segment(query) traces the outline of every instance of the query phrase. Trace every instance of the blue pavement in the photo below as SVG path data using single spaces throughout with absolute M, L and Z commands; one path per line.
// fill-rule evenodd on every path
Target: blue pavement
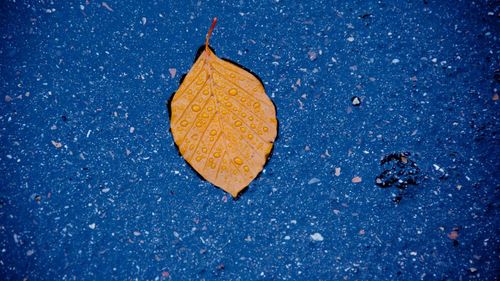
M 49 1 L 7 0 L 0 3 L 0 275 L 2 280 L 499 280 L 499 188 L 499 34 L 500 8 L 495 1 L 382 0 L 378 1 L 114 1 Z M 169 130 L 167 101 L 191 66 L 198 47 L 202 45 L 213 17 L 219 19 L 210 43 L 219 56 L 233 60 L 258 74 L 277 108 L 280 129 L 273 153 L 264 171 L 237 200 L 198 177 L 178 153 Z

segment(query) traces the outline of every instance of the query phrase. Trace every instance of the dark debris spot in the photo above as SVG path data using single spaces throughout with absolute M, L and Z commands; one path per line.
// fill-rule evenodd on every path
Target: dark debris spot
M 358 17 L 361 19 L 367 19 L 372 17 L 374 16 L 370 13 L 365 13 L 367 14 L 364 14 Z
M 224 264 L 222 263 L 218 265 L 217 265 L 216 269 L 217 267 L 217 270 L 224 270 L 225 268 Z
M 399 204 L 401 202 L 402 198 L 403 198 L 401 194 L 394 196 L 393 201 L 397 204 Z
M 383 188 L 387 188 L 393 186 L 399 189 L 404 189 L 411 185 L 418 185 L 418 178 L 420 171 L 420 169 L 414 161 L 409 158 L 411 154 L 408 152 L 400 152 L 398 153 L 392 153 L 387 155 L 382 159 L 380 164 L 384 169 L 380 175 L 376 177 L 375 182 L 379 187 Z

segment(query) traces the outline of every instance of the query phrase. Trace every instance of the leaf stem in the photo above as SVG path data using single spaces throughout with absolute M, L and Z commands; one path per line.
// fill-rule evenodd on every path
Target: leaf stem
M 214 28 L 217 22 L 217 17 L 215 17 L 212 22 L 212 24 L 206 36 L 205 48 L 205 52 L 209 53 L 208 52 L 209 46 L 209 40 L 212 34 Z

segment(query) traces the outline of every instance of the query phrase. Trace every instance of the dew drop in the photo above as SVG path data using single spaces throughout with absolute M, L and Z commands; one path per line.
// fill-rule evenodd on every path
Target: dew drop
M 244 127 L 240 127 L 240 129 L 242 132 L 246 132 L 246 128 Z
M 233 73 L 231 73 L 230 76 L 231 78 L 235 78 L 237 76 Z
M 246 117 L 247 115 L 247 114 L 243 112 L 241 115 L 243 116 L 241 117 Z
M 183 146 L 179 148 L 179 152 L 183 155 L 184 155 L 186 151 L 186 147 L 184 146 Z
M 212 105 L 211 107 L 210 105 L 207 109 L 208 111 L 212 111 L 213 109 Z
M 239 165 L 243 164 L 243 162 L 241 158 L 237 157 L 236 156 L 233 160 L 235 164 Z
M 241 102 L 244 102 L 242 103 L 246 102 L 246 98 L 241 98 L 241 100 L 240 98 Z
M 253 116 L 250 116 L 249 119 L 251 121 L 255 120 L 254 119 Z
M 245 172 L 248 172 L 249 170 L 249 168 L 246 164 L 243 168 Z
M 194 112 L 199 112 L 201 110 L 200 106 L 196 105 L 194 105 L 193 104 L 192 109 Z
M 200 85 L 204 83 L 204 80 L 202 79 L 198 79 L 196 82 L 196 84 Z
M 217 131 L 215 130 L 211 130 L 210 133 L 211 136 L 215 136 L 217 133 Z
M 240 126 L 242 125 L 242 122 L 238 120 L 235 122 L 235 126 L 239 127 Z
M 259 102 L 255 102 L 253 105 L 254 109 L 259 109 L 261 105 L 260 104 Z
M 208 118 L 209 117 L 208 113 L 204 112 L 202 114 L 203 119 L 204 118 Z
M 216 152 L 212 155 L 216 158 L 218 158 L 222 155 L 218 152 Z
M 181 123 L 181 126 L 185 127 L 188 126 L 189 122 L 185 120 L 181 121 L 180 125 Z
M 203 147 L 202 150 L 203 153 L 207 153 L 207 148 L 205 147 Z
M 254 128 L 255 130 L 256 126 L 256 125 L 252 123 L 251 126 L 251 128 Z
M 269 131 L 268 130 L 268 127 L 265 127 L 264 125 L 263 130 L 265 132 Z
M 203 93 L 204 95 L 208 95 L 209 93 L 209 91 L 208 90 L 204 90 Z
M 237 95 L 238 91 L 236 89 L 232 88 L 228 91 L 229 95 L 233 96 Z
M 197 156 L 196 159 L 197 162 L 199 162 L 203 159 L 202 158 L 201 156 Z
M 248 139 L 253 139 L 253 135 L 252 134 L 248 134 L 247 138 L 248 136 Z
M 232 107 L 232 104 L 230 102 L 226 102 L 225 106 L 226 104 L 226 107 Z
M 202 127 L 203 125 L 203 123 L 201 122 L 197 122 L 196 125 L 196 127 Z

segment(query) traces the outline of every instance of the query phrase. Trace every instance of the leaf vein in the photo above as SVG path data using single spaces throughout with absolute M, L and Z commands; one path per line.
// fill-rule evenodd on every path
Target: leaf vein
M 178 124 L 181 120 L 185 113 L 189 108 L 191 105 L 196 99 L 203 89 L 206 84 L 206 80 L 194 97 L 189 103 L 183 111 L 179 117 L 179 118 L 175 124 Z M 201 113 L 201 110 L 200 111 Z
M 267 104 L 268 102 L 263 100 L 258 97 L 254 95 L 253 95 L 239 85 L 229 79 L 223 74 L 219 71 L 214 68 L 215 72 L 216 72 L 225 80 L 241 90 L 243 92 L 246 94 L 250 97 L 263 103 L 267 106 L 269 104 Z

